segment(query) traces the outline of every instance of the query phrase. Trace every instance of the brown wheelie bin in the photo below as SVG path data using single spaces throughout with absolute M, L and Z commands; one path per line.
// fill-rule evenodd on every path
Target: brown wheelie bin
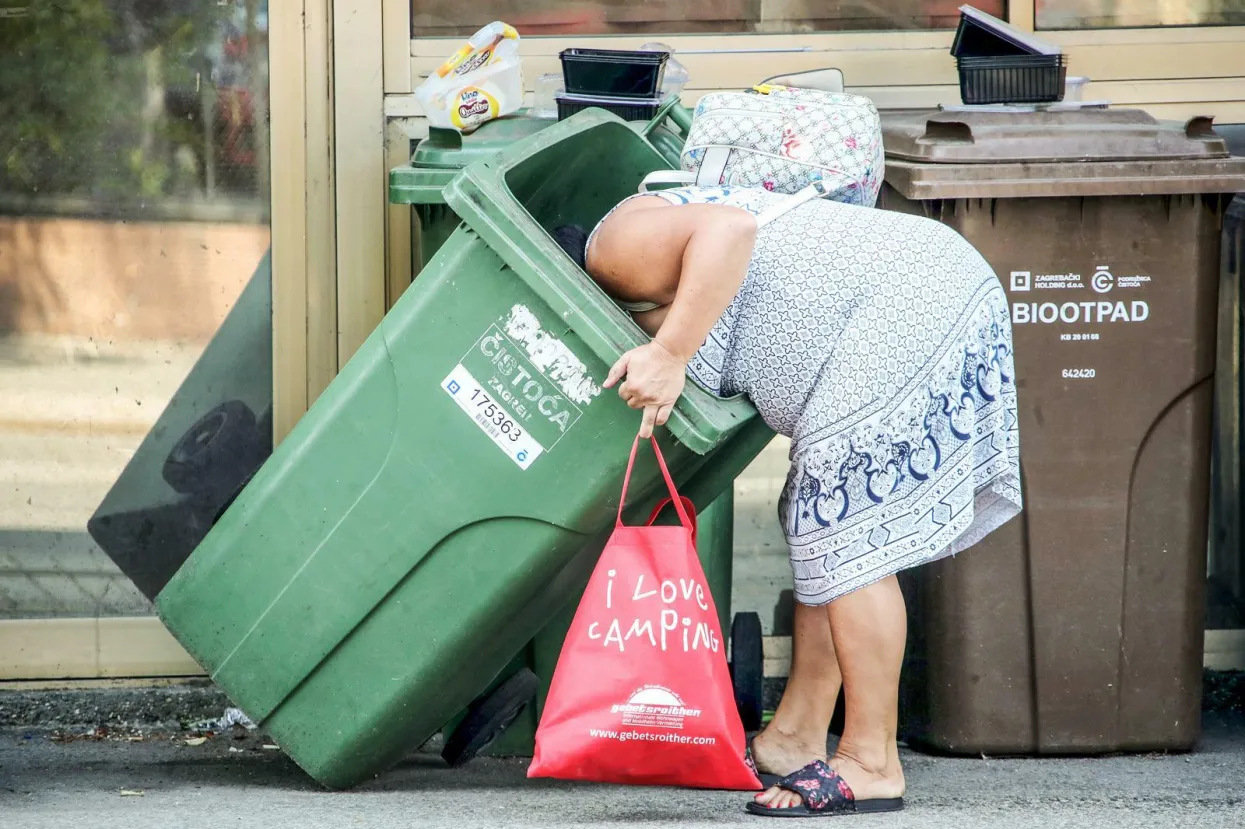
M 1245 158 L 1231 158 L 1208 118 L 1162 123 L 1140 110 L 1088 109 L 1062 112 L 954 111 L 897 114 L 884 121 L 887 155 L 886 183 L 879 207 L 931 216 L 953 227 L 982 252 L 1001 278 L 1012 305 L 1026 512 L 965 554 L 910 573 L 904 584 L 910 607 L 911 640 L 905 669 L 904 730 L 910 743 L 953 753 L 1064 754 L 1190 749 L 1199 737 L 1209 476 L 1221 227 L 1232 192 L 1245 191 Z
M 1245 518 L 1245 491 L 1242 487 L 1242 473 L 1245 468 L 1245 445 L 1242 441 L 1242 426 L 1245 422 L 1245 377 L 1242 370 L 1245 354 L 1245 303 L 1242 296 L 1245 276 L 1245 194 L 1238 194 L 1227 209 L 1221 246 L 1219 341 L 1216 381 L 1211 495 L 1212 499 L 1208 564 L 1207 630 L 1229 630 L 1245 628 L 1245 535 L 1242 531 Z

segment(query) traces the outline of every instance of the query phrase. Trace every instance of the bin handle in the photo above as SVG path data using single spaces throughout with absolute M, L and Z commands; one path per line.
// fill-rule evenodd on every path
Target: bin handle
M 692 112 L 680 102 L 677 106 L 672 107 L 668 117 L 680 131 L 685 138 L 689 133 L 693 118 Z
M 924 134 L 918 139 L 918 143 L 943 142 L 976 143 L 971 126 L 962 121 L 938 120 L 931 119 L 927 121 Z
M 1192 117 L 1185 122 L 1185 133 L 1187 138 L 1192 139 L 1214 139 L 1222 137 L 1214 130 L 1214 116 L 1197 115 Z
M 681 126 L 675 113 L 676 109 L 681 109 L 686 113 L 677 95 L 673 95 L 658 108 L 654 115 L 640 131 L 641 136 L 647 138 L 669 116 L 674 123 Z
M 431 137 L 435 132 L 441 140 L 445 140 L 447 144 L 446 149 L 462 149 L 462 134 L 459 130 L 455 129 L 436 127 L 430 127 L 429 134 Z

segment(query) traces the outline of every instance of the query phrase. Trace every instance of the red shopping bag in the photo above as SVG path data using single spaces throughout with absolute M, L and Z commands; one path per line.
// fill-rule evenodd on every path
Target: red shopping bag
M 637 438 L 627 469 L 616 527 L 597 564 L 563 646 L 536 736 L 535 753 L 527 776 L 598 782 L 747 790 L 758 790 L 761 784 L 746 757 L 745 734 L 735 704 L 717 612 L 696 553 L 694 515 L 690 501 L 679 496 L 654 440 L 653 446 L 682 525 L 651 526 L 661 505 L 645 528 L 622 525 L 622 509 L 639 442 Z

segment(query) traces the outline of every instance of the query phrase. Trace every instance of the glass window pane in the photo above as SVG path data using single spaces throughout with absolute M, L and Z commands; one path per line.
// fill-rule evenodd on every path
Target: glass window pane
M 0 434 L 0 618 L 125 615 L 151 612 L 148 599 L 190 552 L 246 476 L 271 452 L 271 340 L 267 126 L 267 12 L 265 0 L 158 3 L 67 0 L 50 3 L 0 1 Z
M 412 0 L 412 37 L 468 36 L 494 19 L 513 24 L 524 36 L 547 35 L 652 34 L 845 31 L 952 28 L 958 23 L 960 0 L 478 0 L 469 4 L 453 0 Z M 1005 15 L 1005 0 L 978 0 L 974 5 L 996 16 Z
M 1035 12 L 1037 28 L 1042 29 L 1074 29 L 1217 25 L 1245 25 L 1245 0 L 1036 0 Z

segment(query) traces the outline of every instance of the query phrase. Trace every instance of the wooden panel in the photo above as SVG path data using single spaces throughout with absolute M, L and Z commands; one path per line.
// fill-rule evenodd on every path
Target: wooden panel
M 772 75 L 832 66 L 841 69 L 848 85 L 876 87 L 917 84 L 958 84 L 955 60 L 949 53 L 951 33 L 942 33 L 934 43 L 928 37 L 907 45 L 900 44 L 901 36 L 895 35 L 896 44 L 888 48 L 847 49 L 821 47 L 807 51 L 753 52 L 722 54 L 676 54 L 691 72 L 690 87 L 696 89 L 744 88 Z M 1245 46 L 1240 42 L 1216 40 L 1202 44 L 1162 43 L 1069 45 L 1069 74 L 1086 76 L 1096 81 L 1245 77 Z M 533 89 L 537 75 L 562 71 L 556 52 L 544 48 L 545 38 L 532 47 L 524 40 L 524 78 L 527 89 Z M 444 59 L 446 53 L 412 58 L 413 83 L 418 83 Z
M 411 282 L 412 268 L 412 208 L 408 205 L 391 205 L 387 205 L 387 231 L 386 235 L 387 273 L 386 309 L 391 308 Z M 388 123 L 386 131 L 386 170 L 409 162 L 411 153 L 411 141 L 400 122 L 395 120 Z
M 302 3 L 290 3 L 272 8 L 269 23 L 271 139 L 273 149 L 271 162 L 272 204 L 273 415 L 274 442 L 280 442 L 307 409 L 306 376 L 307 367 L 306 198 L 304 183 L 306 162 L 304 45 Z
M 1006 20 L 1014 26 L 1025 31 L 1033 31 L 1035 27 L 1035 0 L 1008 0 Z
M 1121 81 L 1089 84 L 1086 91 L 1091 99 L 1104 98 L 1116 104 L 1171 103 L 1232 100 L 1245 97 L 1245 78 L 1227 78 L 1149 81 Z
M 773 75 L 834 66 L 842 70 L 846 81 L 879 86 L 917 82 L 958 83 L 954 60 L 944 46 L 934 48 L 893 51 L 752 53 L 744 54 L 679 55 L 679 60 L 689 68 L 691 88 L 703 89 L 745 88 Z M 524 82 L 528 89 L 534 88 L 536 78 L 543 73 L 561 73 L 561 65 L 556 55 L 524 56 Z M 413 71 L 420 75 L 419 81 L 440 64 L 435 58 L 413 60 Z
M 0 620 L 0 680 L 45 680 L 77 678 L 123 677 L 201 676 L 203 672 L 155 617 L 87 618 L 25 620 Z
M 413 36 L 420 40 L 467 36 L 491 20 L 506 20 L 527 37 L 575 37 L 581 41 L 594 37 L 643 36 L 701 35 L 827 32 L 920 31 L 955 28 L 962 0 L 648 0 L 592 0 L 577 4 L 563 0 L 481 0 L 465 6 L 456 0 L 421 0 L 412 5 Z M 1006 0 L 974 0 L 981 10 L 1002 16 Z
M 385 93 L 408 93 L 412 91 L 410 74 L 407 65 L 409 61 L 410 21 L 411 0 L 382 0 L 384 80 Z
M 1222 110 L 1224 103 L 1245 93 L 1245 77 L 1203 80 L 1113 82 L 1091 83 L 1086 89 L 1086 100 L 1106 100 L 1117 106 L 1125 106 L 1152 110 L 1157 104 L 1166 107 L 1165 112 L 1174 111 L 1214 115 L 1221 124 L 1234 122 L 1221 113 L 1236 111 L 1234 105 Z M 870 97 L 880 109 L 934 108 L 941 104 L 957 104 L 961 101 L 958 85 L 884 86 L 847 87 L 847 91 Z M 700 93 L 691 93 L 684 97 L 690 99 Z
M 870 49 L 911 48 L 917 44 L 949 43 L 954 31 L 949 29 L 935 30 L 897 30 L 850 32 L 824 32 L 756 33 L 726 32 L 714 34 L 674 34 L 524 36 L 524 54 L 555 54 L 567 47 L 601 44 L 606 48 L 636 48 L 657 38 L 681 50 L 770 49 L 861 50 Z M 1240 44 L 1245 38 L 1245 26 L 1211 26 L 1203 27 L 1045 31 L 1039 32 L 1042 38 L 1067 46 L 1113 46 L 1167 43 L 1178 44 L 1222 42 Z M 447 57 L 460 43 L 460 38 L 430 38 L 416 38 L 410 42 L 412 55 Z
M 1245 41 L 1245 26 L 1199 27 L 1058 31 L 1044 31 L 1040 35 L 1063 45 L 1114 45 L 1164 43 L 1189 44 L 1198 43 L 1227 42 L 1240 44 Z
M 1167 32 L 1166 41 L 1153 32 L 1098 32 L 1101 42 L 1085 39 L 1083 31 L 1049 33 L 1053 39 L 1068 43 L 1071 73 L 1092 78 L 1086 97 L 1146 109 L 1161 118 L 1181 119 L 1200 114 L 1213 115 L 1219 123 L 1242 123 L 1245 104 L 1245 29 L 1199 29 L 1206 42 L 1193 42 L 1188 31 Z M 960 101 L 955 63 L 948 51 L 951 33 L 928 33 L 842 36 L 787 36 L 782 42 L 789 50 L 817 42 L 817 51 L 752 52 L 745 54 L 679 54 L 692 73 L 691 86 L 683 95 L 685 104 L 693 104 L 707 89 L 744 88 L 779 71 L 796 71 L 832 65 L 843 69 L 848 89 L 871 97 L 881 109 L 926 108 Z M 560 39 L 525 40 L 525 80 L 530 91 L 538 74 L 561 72 L 555 48 L 565 45 Z M 868 48 L 829 51 L 827 38 L 870 44 Z M 669 38 L 677 49 L 706 47 L 702 38 Z M 417 72 L 432 69 L 440 58 L 412 57 L 412 69 Z M 751 36 L 745 40 L 762 48 L 780 48 L 771 37 Z M 717 40 L 726 47 L 745 44 L 738 38 L 723 37 Z
M 199 675 L 204 672 L 155 617 L 138 617 L 134 618 L 102 618 L 98 620 L 99 677 L 134 677 Z
M 95 619 L 55 619 L 51 620 L 0 620 L 0 679 L 51 679 L 69 677 L 94 677 L 98 675 L 98 650 Z
M 1067 44 L 1070 74 L 1086 76 L 1094 80 L 1123 80 L 1234 77 L 1245 76 L 1245 41 L 1215 41 L 1193 44 L 1177 42 L 1105 45 L 1101 44 Z M 1239 37 L 1245 38 L 1245 31 Z
M 306 157 L 307 223 L 307 254 L 306 273 L 308 298 L 306 315 L 307 359 L 305 382 L 307 406 L 311 405 L 336 375 L 338 368 L 337 271 L 333 118 L 332 27 L 330 0 L 306 0 L 305 31 L 307 61 L 306 110 L 306 133 L 309 150 Z
M 375 0 L 333 0 L 334 147 L 336 194 L 338 363 L 344 365 L 381 320 L 385 309 L 385 264 L 384 241 L 386 221 L 384 150 L 382 30 L 381 7 Z
M 1217 124 L 1238 124 L 1245 123 L 1245 101 L 1229 101 L 1155 104 L 1148 104 L 1144 108 L 1154 116 L 1163 119 L 1182 120 L 1199 115 L 1213 115 Z
M 952 30 L 932 31 L 899 31 L 821 34 L 813 33 L 767 34 L 660 35 L 662 41 L 682 53 L 703 50 L 737 50 L 746 51 L 818 49 L 823 50 L 881 50 L 916 48 L 932 48 L 942 44 L 949 48 L 953 35 Z M 635 49 L 654 39 L 655 35 L 644 35 L 589 38 L 581 37 L 527 37 L 522 42 L 521 51 L 523 55 L 536 54 L 557 55 L 562 49 L 588 44 L 604 48 Z M 443 60 L 461 44 L 458 38 L 422 38 L 411 41 L 412 56 L 424 56 Z
M 954 32 L 949 30 L 931 31 L 897 31 L 842 33 L 739 34 L 701 35 L 645 35 L 590 38 L 580 37 L 529 37 L 522 40 L 521 52 L 524 56 L 542 54 L 555 56 L 566 47 L 600 44 L 603 48 L 635 49 L 657 37 L 680 52 L 715 50 L 763 51 L 767 50 L 836 51 L 893 50 L 950 47 Z M 1240 45 L 1245 42 L 1245 26 L 1232 27 L 1208 27 L 1059 31 L 1043 31 L 1040 36 L 1066 47 L 1113 47 L 1164 44 L 1182 45 L 1222 43 Z M 454 51 L 461 42 L 455 38 L 421 38 L 410 42 L 412 56 L 442 60 Z
M 1231 99 L 1245 88 L 1245 78 L 1217 78 L 1171 81 L 1095 82 L 1086 87 L 1087 100 L 1107 100 L 1116 105 L 1146 109 L 1161 118 L 1183 118 L 1199 114 L 1213 115 L 1218 123 L 1241 123 L 1239 102 Z M 958 85 L 954 83 L 928 85 L 848 86 L 847 91 L 870 97 L 880 109 L 936 108 L 941 104 L 957 104 L 961 101 Z M 414 117 L 418 111 L 418 105 L 413 96 L 392 96 L 385 102 L 390 117 Z M 707 90 L 693 89 L 684 91 L 681 99 L 690 108 Z M 530 90 L 525 105 L 532 105 Z
M 336 373 L 338 367 L 336 226 L 333 163 L 332 74 L 330 0 L 306 0 L 274 7 L 271 23 L 271 71 L 273 219 L 273 313 L 274 439 L 280 442 Z

